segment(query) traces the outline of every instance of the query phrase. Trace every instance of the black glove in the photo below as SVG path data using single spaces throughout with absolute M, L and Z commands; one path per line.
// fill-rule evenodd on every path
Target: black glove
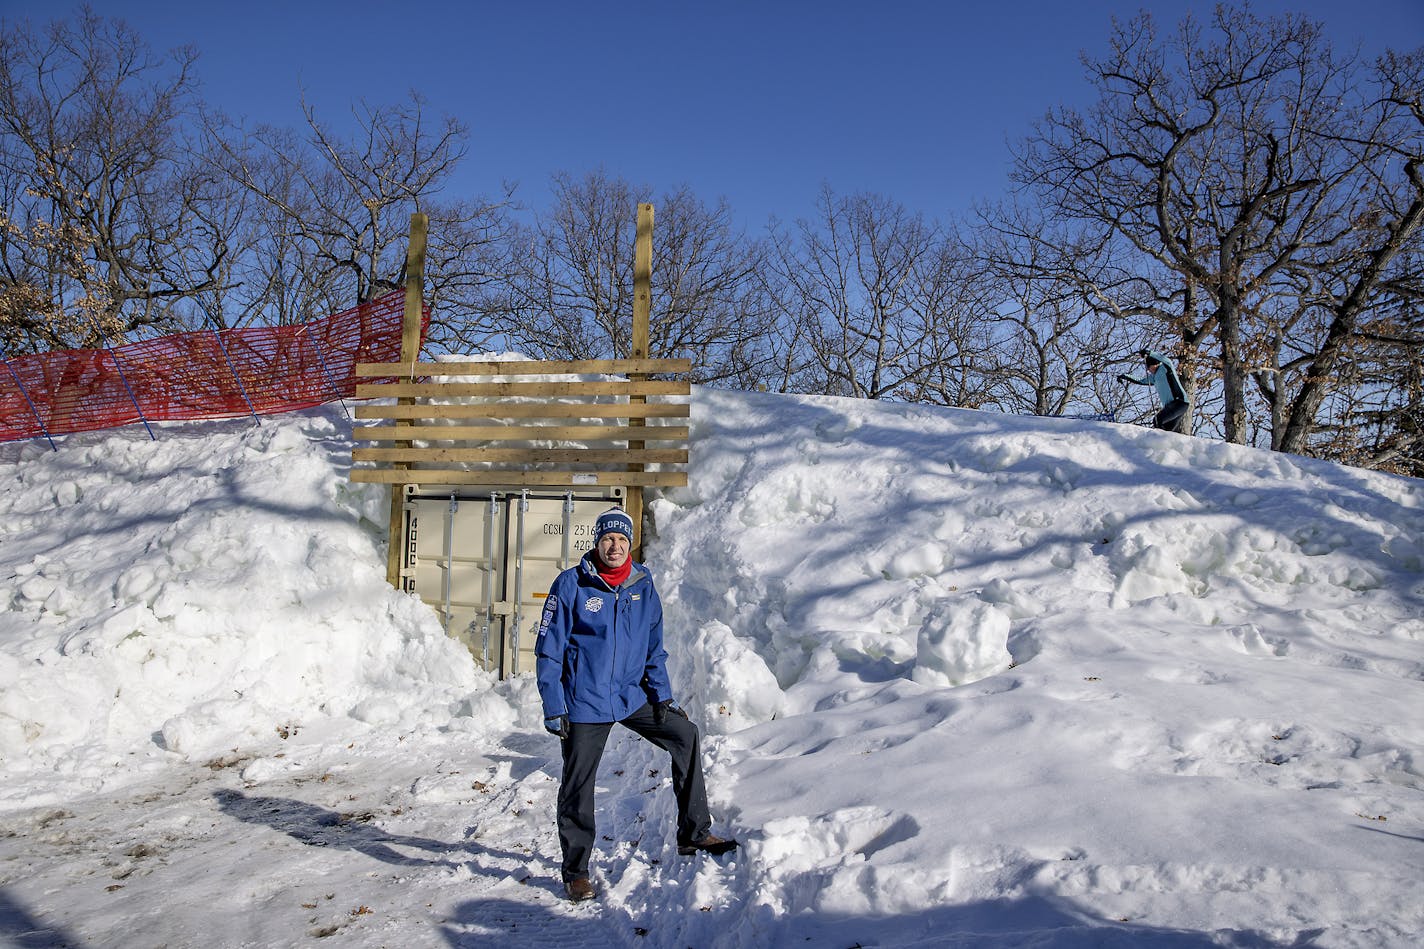
M 1134 383 L 1137 381 L 1129 376 L 1124 374 L 1120 374 L 1117 376 L 1117 380 L 1124 383 Z
M 662 725 L 666 720 L 668 712 L 679 716 L 685 720 L 689 719 L 686 713 L 673 699 L 669 699 L 654 705 L 653 711 L 655 724 Z
M 556 717 L 545 718 L 544 725 L 545 729 L 551 734 L 563 740 L 569 738 L 569 721 L 567 713 Z

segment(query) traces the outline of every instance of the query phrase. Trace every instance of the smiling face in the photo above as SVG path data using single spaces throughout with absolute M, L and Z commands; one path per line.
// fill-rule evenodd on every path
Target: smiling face
M 629 538 L 619 532 L 613 531 L 604 534 L 597 542 L 597 551 L 600 559 L 606 567 L 616 569 L 622 566 L 629 556 L 630 548 Z

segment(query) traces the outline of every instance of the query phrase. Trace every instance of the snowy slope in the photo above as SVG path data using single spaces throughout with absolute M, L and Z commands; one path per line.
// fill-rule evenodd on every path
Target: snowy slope
M 1310 461 L 1123 426 L 696 389 L 691 486 L 654 499 L 648 554 L 666 605 L 674 679 L 705 732 L 716 822 L 745 841 L 740 855 L 718 861 L 676 857 L 664 759 L 618 730 L 600 772 L 599 903 L 574 908 L 560 899 L 553 815 L 559 761 L 528 679 L 499 684 L 474 670 L 425 609 L 383 585 L 384 493 L 346 481 L 349 424 L 338 407 L 272 419 L 163 427 L 156 443 L 139 430 L 70 438 L 57 453 L 42 445 L 0 446 L 0 575 L 7 578 L 0 627 L 0 945 L 442 946 L 606 944 L 625 946 L 1414 946 L 1424 932 L 1424 759 L 1424 484 Z

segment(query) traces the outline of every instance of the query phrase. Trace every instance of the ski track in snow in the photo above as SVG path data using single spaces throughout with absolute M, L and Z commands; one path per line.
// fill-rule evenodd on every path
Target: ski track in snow
M 724 859 L 678 857 L 665 755 L 616 728 L 599 774 L 598 902 L 575 906 L 563 899 L 553 818 L 559 762 L 529 678 L 499 684 L 475 670 L 422 606 L 383 584 L 384 492 L 347 482 L 349 423 L 335 407 L 266 420 L 161 426 L 157 443 L 138 429 L 0 448 L 11 486 L 0 497 L 0 570 L 9 578 L 0 631 L 0 946 L 699 946 L 1415 946 L 1424 930 L 1419 891 L 1424 839 L 1424 489 L 1418 482 L 1136 428 L 922 407 L 695 390 L 692 485 L 650 496 L 649 560 L 664 598 L 673 678 L 703 732 L 716 829 L 740 836 L 743 850 Z

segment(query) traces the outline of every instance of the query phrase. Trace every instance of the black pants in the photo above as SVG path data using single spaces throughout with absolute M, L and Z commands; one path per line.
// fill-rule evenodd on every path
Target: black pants
M 1154 418 L 1154 428 L 1178 433 L 1182 432 L 1182 424 L 1188 408 L 1188 402 L 1183 399 L 1175 399 L 1163 407 Z
M 570 723 L 570 737 L 562 741 L 563 772 L 558 801 L 557 821 L 563 857 L 562 872 L 565 881 L 587 875 L 595 836 L 595 778 L 607 738 L 614 723 Z M 678 809 L 677 840 L 681 845 L 704 836 L 710 831 L 710 818 L 700 752 L 700 735 L 696 726 L 678 714 L 668 713 L 662 724 L 656 724 L 652 705 L 645 705 L 620 723 L 671 755 L 673 784 Z

